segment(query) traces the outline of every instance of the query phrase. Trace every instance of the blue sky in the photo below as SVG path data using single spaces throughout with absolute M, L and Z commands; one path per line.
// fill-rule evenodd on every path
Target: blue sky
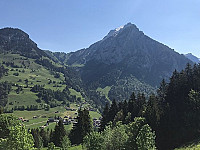
M 145 34 L 162 43 L 174 49 L 180 53 L 186 53 L 191 52 L 200 58 L 200 0 L 120 0 L 41 0 L 0 0 L 0 28 L 7 27 L 12 27 L 19 28 L 27 32 L 30 36 L 38 45 L 42 49 L 48 49 L 54 51 L 61 51 L 68 52 L 77 50 L 82 48 L 86 48 L 91 44 L 101 39 L 112 29 L 116 28 L 129 22 L 136 24 L 140 30 L 142 30 Z

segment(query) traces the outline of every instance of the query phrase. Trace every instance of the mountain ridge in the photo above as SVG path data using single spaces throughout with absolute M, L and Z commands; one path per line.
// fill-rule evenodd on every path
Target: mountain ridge
M 87 48 L 72 52 L 65 55 L 66 59 L 61 58 L 63 62 L 70 66 L 75 67 L 79 70 L 84 84 L 89 88 L 94 90 L 99 87 L 104 88 L 107 86 L 112 86 L 110 91 L 114 91 L 113 89 L 117 91 L 113 97 L 119 99 L 120 95 L 124 95 L 123 92 L 124 92 L 130 95 L 134 90 L 131 88 L 125 90 L 125 85 L 117 90 L 115 87 L 119 87 L 119 81 L 123 80 L 124 83 L 130 80 L 128 79 L 134 78 L 144 85 L 145 84 L 151 87 L 149 91 L 146 91 L 146 93 L 150 93 L 154 91 L 164 77 L 168 81 L 172 73 L 175 69 L 179 71 L 185 67 L 187 63 L 194 63 L 188 59 L 183 55 L 182 55 L 165 45 L 149 37 L 139 30 L 136 25 L 129 23 L 128 24 L 115 29 L 110 31 L 102 40 L 98 41 L 91 45 Z M 136 84 L 132 79 L 131 84 L 132 86 Z M 59 60 L 59 53 L 56 53 L 56 56 Z M 136 85 L 135 89 L 141 89 Z M 123 100 L 129 97 L 123 96 Z
M 0 66 L 2 69 L 0 69 L 1 78 L 1 82 L 5 82 L 11 84 L 12 89 L 10 93 L 3 97 L 4 98 L 0 97 L 0 103 L 5 101 L 6 111 L 12 111 L 14 106 L 10 104 L 15 104 L 16 106 L 21 108 L 22 104 L 26 106 L 30 104 L 39 105 L 38 103 L 45 103 L 53 107 L 69 102 L 69 101 L 80 102 L 87 99 L 84 93 L 83 89 L 78 73 L 72 68 L 70 68 L 65 65 L 60 63 L 58 60 L 54 59 L 43 50 L 37 47 L 37 44 L 30 39 L 28 34 L 21 30 L 16 28 L 4 28 L 0 30 Z M 4 68 L 6 69 L 6 73 L 2 72 Z

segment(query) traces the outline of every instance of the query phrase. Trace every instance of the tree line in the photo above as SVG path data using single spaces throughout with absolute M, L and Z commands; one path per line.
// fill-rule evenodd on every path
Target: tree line
M 31 89 L 32 92 L 37 93 L 37 95 L 39 99 L 38 101 L 43 100 L 52 107 L 56 107 L 58 104 L 57 105 L 56 101 L 62 101 L 63 104 L 67 104 L 65 103 L 69 101 L 72 102 L 78 101 L 77 100 L 76 96 L 70 95 L 70 92 L 67 86 L 61 91 L 59 90 L 55 91 L 50 89 L 45 89 L 43 85 L 36 85 L 38 84 L 34 85 Z
M 11 90 L 11 84 L 6 81 L 5 82 L 1 82 L 0 85 L 0 107 L 5 107 L 8 101 L 8 95 Z
M 156 134 L 156 146 L 160 149 L 172 149 L 182 145 L 195 139 L 200 137 L 200 86 L 200 65 L 195 64 L 194 66 L 187 64 L 186 68 L 180 72 L 174 71 L 168 83 L 164 79 L 161 83 L 158 89 L 156 94 L 152 94 L 147 98 L 142 94 L 135 95 L 134 92 L 128 101 L 124 101 L 118 103 L 114 100 L 110 106 L 106 105 L 103 112 L 102 117 L 101 126 L 100 130 L 104 131 L 106 127 L 110 122 L 114 123 L 118 121 L 122 121 L 123 125 L 133 121 L 135 117 L 145 117 L 146 121 L 150 126 Z

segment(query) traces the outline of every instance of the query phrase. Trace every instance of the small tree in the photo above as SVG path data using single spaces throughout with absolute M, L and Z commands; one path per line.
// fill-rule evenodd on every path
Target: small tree
M 155 133 L 153 132 L 152 131 L 149 125 L 148 124 L 144 125 L 140 130 L 139 133 L 136 138 L 136 142 L 137 144 L 138 150 L 154 150 L 156 149 L 155 144 Z
M 19 121 L 14 116 L 5 114 L 1 114 L 0 117 L 0 138 L 7 138 L 9 135 L 10 131 L 10 127 L 13 126 L 19 125 Z
M 68 137 L 69 136 L 64 136 L 61 144 L 61 149 L 64 150 L 68 150 L 71 145 L 71 143 Z
M 34 144 L 32 135 L 29 133 L 27 131 L 24 126 L 14 126 L 16 127 L 11 127 L 11 128 L 8 138 L 6 139 L 5 140 L 1 146 L 7 149 L 12 150 L 29 150 L 33 149 L 33 146 Z
M 126 149 L 129 150 L 152 150 L 156 148 L 155 145 L 155 133 L 153 132 L 152 131 L 149 125 L 145 123 L 145 119 L 140 117 L 134 119 L 134 122 L 128 124 L 127 129 L 127 133 L 129 137 L 127 142 L 126 145 Z
M 86 136 L 85 137 L 83 141 L 84 141 L 84 146 L 85 146 L 87 150 L 103 150 L 104 140 L 104 138 L 102 134 L 98 132 L 93 131 L 93 132 L 90 133 Z
M 38 128 L 36 129 L 32 129 L 31 132 L 32 136 L 33 134 L 34 142 L 34 147 L 38 148 L 42 148 L 43 147 L 43 143 L 42 138 L 39 133 L 39 129 Z
M 47 150 L 55 150 L 55 146 L 53 142 L 52 142 L 48 144 L 48 146 Z
M 0 114 L 3 114 L 4 109 L 2 108 L 4 107 L 0 106 Z
M 125 149 L 126 144 L 128 139 L 128 136 L 126 132 L 126 125 L 122 125 L 121 122 L 117 122 L 115 127 L 112 128 L 112 125 L 107 126 L 103 133 L 104 141 L 104 149 L 109 150 L 120 150 Z

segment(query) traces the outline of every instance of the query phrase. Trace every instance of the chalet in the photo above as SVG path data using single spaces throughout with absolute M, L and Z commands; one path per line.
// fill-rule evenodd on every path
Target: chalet
M 49 118 L 47 122 L 54 122 L 55 119 L 53 118 Z
M 100 128 L 101 122 L 100 120 L 94 120 L 93 118 L 93 126 L 98 128 L 99 126 Z
M 47 126 L 40 126 L 41 129 L 43 129 Z
M 17 119 L 22 120 L 23 120 L 23 117 L 20 117 Z
M 92 108 L 90 108 L 89 111 L 96 111 Z
M 23 119 L 22 122 L 29 122 L 29 120 L 27 119 Z
M 50 118 L 49 118 L 47 122 L 48 123 L 54 122 L 58 123 L 60 121 L 58 119 Z
M 58 120 L 54 120 L 54 122 L 58 123 L 60 121 Z
M 70 122 L 66 119 L 64 119 L 63 122 L 64 125 L 68 125 L 69 123 Z
M 64 108 L 69 111 L 72 111 L 72 109 L 68 107 Z

